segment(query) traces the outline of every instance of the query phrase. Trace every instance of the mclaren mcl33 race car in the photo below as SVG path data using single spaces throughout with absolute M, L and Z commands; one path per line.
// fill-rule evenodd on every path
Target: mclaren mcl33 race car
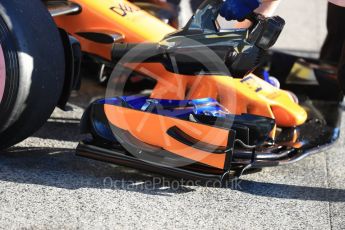
M 152 89 L 137 95 L 124 95 L 114 96 L 111 89 L 107 94 L 107 98 L 96 101 L 89 106 L 82 119 L 82 132 L 91 134 L 90 138 L 80 143 L 77 149 L 77 155 L 175 177 L 198 179 L 211 179 L 224 181 L 227 177 L 239 176 L 248 169 L 283 165 L 295 162 L 309 155 L 322 150 L 335 142 L 339 136 L 340 113 L 339 105 L 342 100 L 342 93 L 338 87 L 335 68 L 315 60 L 302 58 L 280 53 L 268 53 L 277 40 L 285 24 L 284 20 L 277 16 L 267 18 L 254 14 L 247 17 L 254 23 L 250 29 L 240 29 L 222 30 L 216 23 L 222 0 L 211 0 L 203 3 L 189 22 L 182 30 L 169 34 L 160 43 L 128 44 L 115 44 L 113 48 L 112 61 L 117 64 L 113 74 L 118 80 L 128 69 L 139 71 L 149 70 L 156 83 Z

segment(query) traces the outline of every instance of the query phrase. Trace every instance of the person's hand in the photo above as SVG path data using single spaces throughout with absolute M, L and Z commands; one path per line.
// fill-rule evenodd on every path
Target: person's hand
M 227 20 L 236 20 L 240 21 L 244 20 L 247 16 L 260 6 L 261 1 L 259 0 L 226 0 L 221 8 L 220 13 L 220 15 L 226 19 Z

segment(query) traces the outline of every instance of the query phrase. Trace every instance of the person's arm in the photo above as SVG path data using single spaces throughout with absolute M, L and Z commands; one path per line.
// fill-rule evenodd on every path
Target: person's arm
M 259 8 L 256 9 L 255 12 L 263 15 L 267 17 L 272 16 L 274 13 L 280 2 L 280 0 L 262 0 L 262 2 Z
M 220 15 L 224 17 L 227 20 L 234 20 L 243 21 L 243 22 L 237 24 L 237 27 L 248 27 L 251 25 L 249 21 L 244 21 L 245 20 L 246 16 L 247 16 L 254 11 L 258 13 L 262 14 L 265 16 L 271 16 L 279 3 L 279 0 L 226 0 L 222 6 L 220 11 Z
M 278 6 L 280 2 L 280 0 L 264 0 L 260 2 L 262 3 L 261 4 L 254 12 L 261 14 L 267 17 L 273 16 L 274 13 Z M 249 20 L 245 20 L 241 22 L 237 22 L 235 25 L 235 28 L 247 28 L 251 26 L 251 22 Z

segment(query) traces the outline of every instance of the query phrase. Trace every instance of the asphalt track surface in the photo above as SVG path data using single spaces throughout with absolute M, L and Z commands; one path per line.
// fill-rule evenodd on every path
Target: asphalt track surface
M 154 229 L 166 228 L 171 229 L 270 229 L 274 228 L 295 229 L 345 229 L 345 144 L 343 131 L 339 142 L 329 150 L 314 155 L 295 164 L 282 167 L 266 169 L 260 172 L 243 176 L 241 181 L 231 184 L 224 188 L 214 187 L 181 185 L 173 180 L 135 170 L 86 159 L 75 156 L 75 148 L 79 140 L 85 137 L 79 134 L 79 120 L 85 107 L 93 98 L 104 95 L 104 88 L 98 85 L 91 79 L 86 79 L 80 92 L 72 97 L 70 104 L 74 111 L 64 112 L 57 109 L 45 126 L 31 137 L 8 151 L 0 154 L 0 228 L 8 229 L 16 228 L 63 229 L 141 229 L 145 228 Z M 322 42 L 324 32 L 322 28 L 324 17 L 325 1 L 317 0 L 305 0 L 310 7 L 301 9 L 299 1 L 291 1 L 291 5 L 286 3 L 278 11 L 287 18 L 288 24 L 287 29 L 277 47 L 287 49 L 297 49 L 307 53 L 317 51 Z M 299 15 L 302 19 L 298 23 L 294 21 Z M 298 38 L 299 33 L 309 38 Z M 298 42 L 292 44 L 291 39 L 298 39 Z M 308 33 L 302 29 L 309 29 Z

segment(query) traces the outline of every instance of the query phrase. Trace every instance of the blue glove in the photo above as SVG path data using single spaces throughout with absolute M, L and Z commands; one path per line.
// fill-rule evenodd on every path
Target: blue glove
M 260 0 L 226 0 L 223 5 L 220 11 L 220 15 L 226 19 L 227 20 L 236 20 L 240 21 L 244 20 L 247 16 L 260 6 Z

